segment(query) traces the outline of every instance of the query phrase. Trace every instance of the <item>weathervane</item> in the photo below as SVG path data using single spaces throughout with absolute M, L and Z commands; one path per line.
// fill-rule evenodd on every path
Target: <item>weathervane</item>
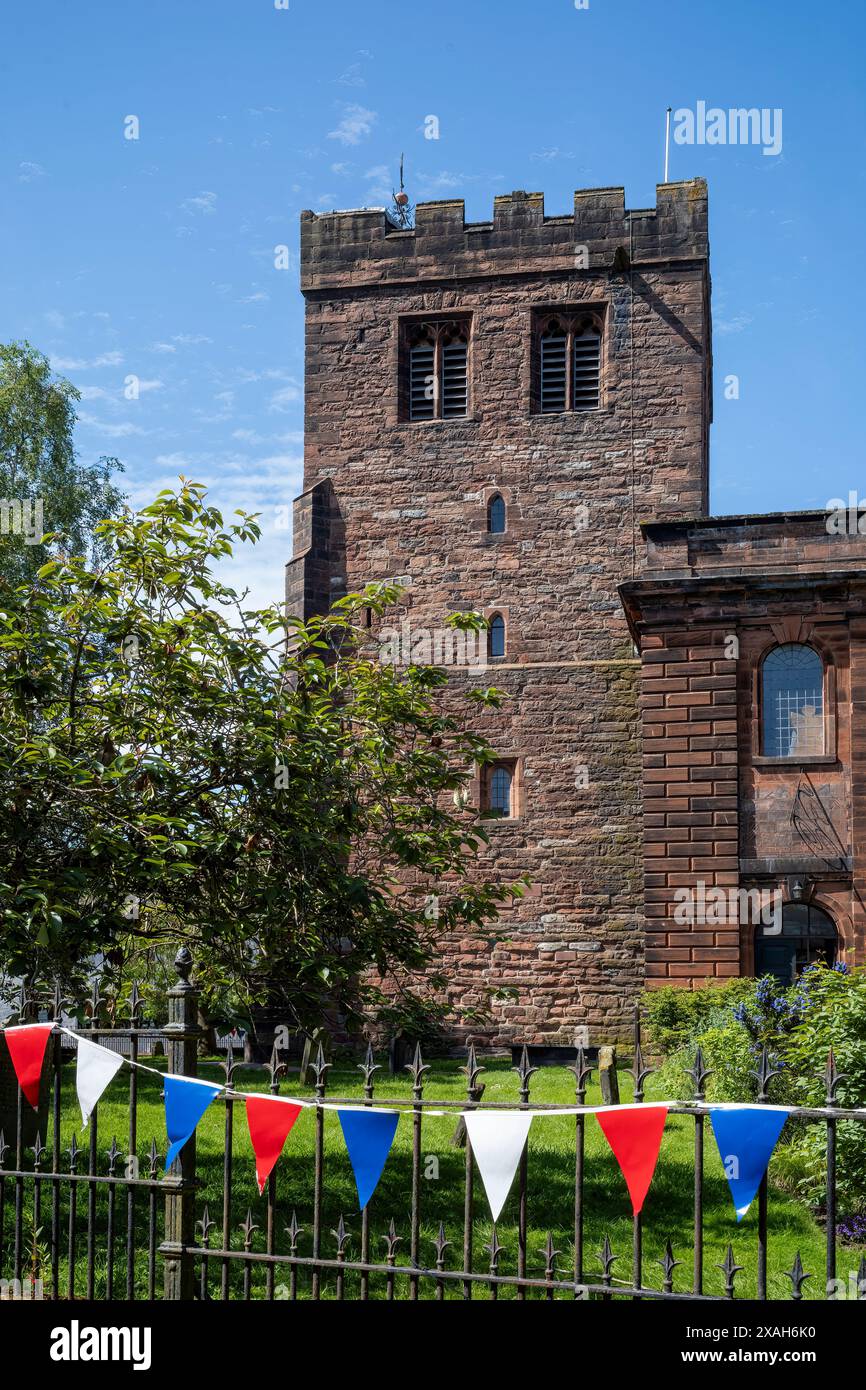
M 404 188 L 404 157 L 401 152 L 400 163 L 400 185 L 399 192 L 393 191 L 393 208 L 388 211 L 389 219 L 393 225 L 402 228 L 411 228 L 414 224 L 414 208 L 410 203 L 409 197 Z

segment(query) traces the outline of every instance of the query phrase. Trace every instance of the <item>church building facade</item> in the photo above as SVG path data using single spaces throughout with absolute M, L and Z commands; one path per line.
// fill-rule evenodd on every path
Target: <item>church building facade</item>
M 383 209 L 301 215 L 301 286 L 306 302 L 305 475 L 285 587 L 288 610 L 307 617 L 373 580 L 399 580 L 405 593 L 398 619 L 404 656 L 420 633 L 429 659 L 449 664 L 449 687 L 477 685 L 478 652 L 461 661 L 436 638 L 449 611 L 477 610 L 488 619 L 484 678 L 509 693 L 507 705 L 478 719 L 499 760 L 476 784 L 478 799 L 494 816 L 480 872 L 512 880 L 527 873 L 533 887 L 499 924 L 502 939 L 490 944 L 463 938 L 446 942 L 443 967 L 453 1005 L 482 1005 L 490 988 L 514 989 L 516 996 L 494 1005 L 489 1041 L 594 1042 L 627 1034 L 635 999 L 645 983 L 691 987 L 733 975 L 771 972 L 788 979 L 811 958 L 863 960 L 864 922 L 856 869 L 866 801 L 856 774 L 866 754 L 866 725 L 858 717 L 866 692 L 866 540 L 847 516 L 832 526 L 826 513 L 714 518 L 707 516 L 712 353 L 706 185 L 698 180 L 658 186 L 655 208 L 626 211 L 622 188 L 578 191 L 570 214 L 546 217 L 542 194 L 519 192 L 495 199 L 492 221 L 466 224 L 462 200 L 419 204 L 414 227 L 395 227 Z

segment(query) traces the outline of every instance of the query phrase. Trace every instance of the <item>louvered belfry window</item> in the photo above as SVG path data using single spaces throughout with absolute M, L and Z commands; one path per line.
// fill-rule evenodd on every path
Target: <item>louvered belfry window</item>
M 567 408 L 567 334 L 557 321 L 553 321 L 541 338 L 541 413 L 555 413 L 563 411 Z
M 408 418 L 412 421 L 461 418 L 468 414 L 469 404 L 468 360 L 469 338 L 469 324 L 465 320 L 416 323 L 408 329 Z
M 547 318 L 540 324 L 538 375 L 538 408 L 541 413 L 579 412 L 598 409 L 601 403 L 601 330 L 596 317 L 584 314 L 558 314 Z
M 435 415 L 435 347 L 432 339 L 422 339 L 411 346 L 409 354 L 409 419 L 414 420 L 434 419 Z

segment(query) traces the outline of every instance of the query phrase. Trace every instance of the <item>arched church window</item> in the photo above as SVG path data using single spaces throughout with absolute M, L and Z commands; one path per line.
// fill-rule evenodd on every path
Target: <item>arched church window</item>
M 762 662 L 761 696 L 762 752 L 767 757 L 792 758 L 820 755 L 825 752 L 824 689 L 824 667 L 822 659 L 812 647 L 799 643 L 786 643 L 771 649 Z

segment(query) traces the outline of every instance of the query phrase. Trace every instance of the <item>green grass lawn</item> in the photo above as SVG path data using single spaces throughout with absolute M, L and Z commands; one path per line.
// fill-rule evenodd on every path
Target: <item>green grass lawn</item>
M 657 1169 L 644 1209 L 644 1284 L 661 1288 L 663 1272 L 657 1263 L 668 1240 L 681 1264 L 674 1274 L 674 1289 L 685 1293 L 691 1289 L 693 1248 L 693 1120 L 675 1115 L 668 1120 Z M 541 1277 L 544 1272 L 543 1248 L 549 1231 L 559 1252 L 558 1269 L 568 1279 L 573 1259 L 574 1116 L 536 1119 L 529 1138 L 528 1273 Z M 421 1264 L 434 1265 L 434 1238 L 442 1221 L 450 1243 L 445 1266 L 462 1268 L 464 1153 L 450 1144 L 457 1114 L 425 1118 L 422 1133 L 422 1193 Z M 631 1282 L 632 1223 L 625 1183 L 595 1120 L 587 1116 L 585 1182 L 585 1278 L 595 1281 L 601 1272 L 597 1256 L 606 1235 L 619 1258 L 613 1267 L 614 1279 Z M 738 1226 L 709 1123 L 705 1128 L 705 1293 L 722 1294 L 725 1285 L 718 1265 L 731 1242 L 737 1263 L 746 1267 L 736 1281 L 738 1297 L 754 1297 L 756 1290 L 757 1203 Z M 823 1233 L 806 1206 L 776 1186 L 771 1162 L 769 1216 L 769 1293 L 772 1298 L 790 1298 L 791 1283 L 785 1276 L 799 1250 L 805 1269 L 813 1274 L 803 1296 L 823 1297 L 825 1251 Z M 310 1253 L 313 1194 L 314 1112 L 304 1111 L 292 1131 L 277 1166 L 277 1251 L 289 1249 L 284 1230 L 294 1211 L 303 1230 L 298 1247 L 300 1254 Z M 402 1242 L 397 1248 L 397 1261 L 409 1259 L 412 1120 L 400 1120 L 391 1155 L 370 1206 L 371 1260 L 385 1260 L 384 1235 L 392 1218 Z M 331 1233 L 342 1216 L 350 1235 L 347 1258 L 359 1258 L 361 1222 L 353 1179 L 336 1112 L 326 1112 L 322 1255 L 334 1256 L 337 1244 Z M 243 1248 L 241 1225 L 249 1209 L 260 1229 L 253 1235 L 252 1250 L 263 1250 L 267 1199 L 258 1197 L 252 1152 L 242 1105 L 235 1105 L 231 1225 L 233 1248 Z M 197 1215 L 206 1201 L 216 1225 L 211 1244 L 220 1243 L 225 1110 L 219 1100 L 206 1112 L 197 1130 L 201 1190 Z M 98 1138 L 101 1171 L 113 1135 L 123 1149 L 128 1127 L 127 1071 L 114 1080 L 99 1107 Z M 137 1152 L 142 1159 L 153 1136 L 163 1156 L 166 1144 L 159 1079 L 140 1072 Z M 531 1084 L 533 1102 L 573 1103 L 573 1078 L 564 1067 L 539 1070 Z M 434 1063 L 425 1085 L 425 1099 L 463 1100 L 467 1081 L 454 1062 Z M 491 1060 L 484 1069 L 485 1101 L 518 1101 L 518 1079 L 506 1061 Z M 517 1269 L 517 1201 L 512 1193 L 496 1230 L 503 1252 L 500 1274 Z M 474 1269 L 486 1272 L 491 1231 L 484 1194 L 476 1178 Z M 330 1096 L 362 1096 L 362 1075 L 348 1064 L 336 1064 L 328 1075 Z M 76 1121 L 73 1066 L 64 1068 L 63 1147 L 68 1148 Z M 376 1076 L 376 1100 L 411 1096 L 410 1080 Z M 261 1069 L 238 1068 L 235 1089 L 265 1091 L 267 1076 Z M 116 1291 L 122 1293 L 126 1218 L 118 1220 Z M 842 1247 L 837 1263 L 840 1278 L 857 1268 L 861 1250 Z M 264 1266 L 252 1272 L 252 1297 L 264 1297 Z M 292 1075 L 281 1085 L 283 1094 L 311 1096 Z M 241 1296 L 242 1269 L 235 1264 L 231 1274 L 233 1296 Z M 217 1080 L 223 1075 L 215 1064 L 201 1063 L 199 1075 Z M 384 1296 L 385 1278 L 373 1276 L 370 1296 Z M 299 1297 L 308 1294 L 309 1273 L 299 1273 Z M 104 1284 L 104 1233 L 96 1280 Z M 334 1297 L 334 1278 L 326 1275 L 322 1296 Z M 357 1290 L 357 1274 L 346 1277 L 346 1297 Z M 144 1261 L 136 1279 L 139 1296 L 145 1289 Z M 421 1297 L 435 1296 L 433 1282 L 424 1282 Z M 210 1288 L 215 1292 L 220 1270 L 214 1261 Z M 289 1282 L 285 1266 L 276 1272 L 276 1284 Z M 446 1297 L 460 1296 L 460 1284 L 447 1285 Z M 661 1095 L 650 1077 L 647 1100 Z M 6 1241 L 10 1239 L 10 1202 L 7 1196 Z M 627 1076 L 622 1078 L 623 1100 L 630 1098 Z M 588 1104 L 600 1100 L 597 1089 L 590 1088 Z M 405 1281 L 397 1281 L 397 1297 L 405 1296 Z M 478 1286 L 474 1296 L 488 1297 L 486 1286 Z M 86 1148 L 89 1136 L 78 1130 L 79 1142 Z M 143 1233 L 144 1201 L 138 1222 Z M 78 1212 L 87 1204 L 82 1192 Z

